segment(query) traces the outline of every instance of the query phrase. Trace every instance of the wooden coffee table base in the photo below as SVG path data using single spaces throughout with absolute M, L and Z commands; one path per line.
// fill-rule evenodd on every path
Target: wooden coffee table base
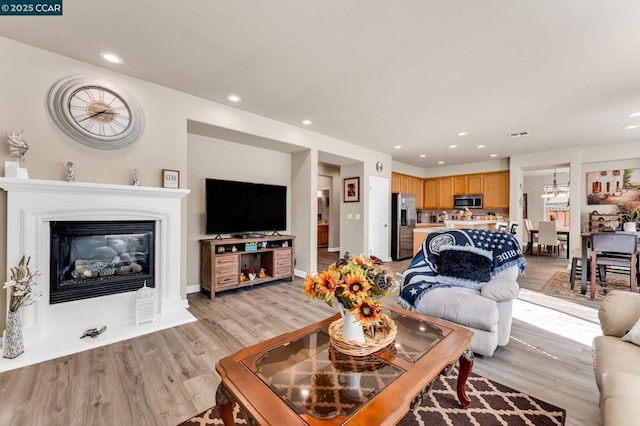
M 457 385 L 457 394 L 460 402 L 463 407 L 466 408 L 470 405 L 470 400 L 466 393 L 466 383 L 472 368 L 474 360 L 473 353 L 468 347 L 460 358 L 458 363 L 460 364 Z
M 457 393 L 459 401 L 463 408 L 467 408 L 470 404 L 470 399 L 466 393 L 466 383 L 473 366 L 474 360 L 473 352 L 467 348 L 459 359 L 459 367 L 457 385 Z M 235 426 L 233 411 L 233 406 L 236 400 L 231 393 L 227 391 L 222 382 L 218 386 L 216 393 L 216 405 L 220 414 L 220 417 L 225 426 Z M 412 409 L 420 405 L 424 397 L 428 395 L 433 383 L 433 381 L 429 386 L 414 399 L 410 409 Z M 242 406 L 240 406 L 241 414 L 249 424 L 254 424 Z M 447 368 L 445 374 L 448 375 L 455 365 L 451 365 L 451 368 Z

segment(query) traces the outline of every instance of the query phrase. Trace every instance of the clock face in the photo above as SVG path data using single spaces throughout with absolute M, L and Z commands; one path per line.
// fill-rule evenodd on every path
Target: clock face
M 105 88 L 93 86 L 88 86 L 76 90 L 70 97 L 68 103 L 68 110 L 75 124 L 85 131 L 91 134 L 101 136 L 115 136 L 124 133 L 131 123 L 131 112 L 128 106 L 123 99 L 113 92 Z
M 53 85 L 49 93 L 48 104 L 50 113 L 55 123 L 65 134 L 82 143 L 99 149 L 114 149 L 123 147 L 135 141 L 142 133 L 144 122 L 142 111 L 136 101 L 123 90 L 108 81 L 82 76 L 75 76 L 62 79 Z

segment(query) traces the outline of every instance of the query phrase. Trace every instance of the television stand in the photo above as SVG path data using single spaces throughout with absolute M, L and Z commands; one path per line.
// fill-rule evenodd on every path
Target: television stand
M 244 233 L 240 234 L 236 234 L 232 235 L 232 238 L 240 239 L 255 238 L 261 238 L 265 236 L 265 234 L 263 233 Z
M 292 280 L 294 275 L 295 243 L 295 237 L 290 235 L 273 235 L 253 238 L 244 238 L 204 239 L 200 240 L 200 281 L 201 290 L 210 294 L 210 298 L 214 299 L 217 292 L 283 279 Z M 256 276 L 251 280 L 245 272 L 251 269 L 255 271 Z M 265 276 L 261 277 L 257 274 L 263 269 Z

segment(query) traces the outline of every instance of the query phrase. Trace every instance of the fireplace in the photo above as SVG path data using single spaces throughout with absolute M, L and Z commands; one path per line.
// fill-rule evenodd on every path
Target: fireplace
M 134 291 L 142 287 L 145 281 L 148 287 L 154 287 L 155 239 L 155 221 L 51 221 L 50 226 L 51 245 L 50 254 L 50 303 L 53 304 Z
M 23 332 L 25 343 L 25 354 L 13 360 L 0 359 L 0 372 L 112 343 L 193 321 L 195 317 L 188 312 L 188 301 L 181 291 L 182 243 L 181 201 L 190 190 L 124 185 L 8 178 L 0 178 L 0 187 L 7 192 L 6 237 L 7 265 L 15 265 L 23 255 L 30 256 L 32 269 L 39 272 L 38 288 L 42 296 L 38 301 L 22 308 Z M 51 275 L 58 277 L 67 266 L 58 267 L 58 261 L 52 262 L 51 250 L 65 251 L 71 237 L 67 232 L 67 224 L 99 225 L 102 230 L 97 231 L 91 227 L 73 231 L 86 234 L 75 237 L 97 236 L 96 239 L 123 240 L 114 244 L 123 253 L 134 252 L 136 262 L 143 269 L 126 278 L 121 276 L 118 280 L 132 279 L 133 287 L 101 297 L 90 297 L 83 293 L 75 300 L 62 303 L 50 294 L 59 289 L 67 292 L 61 300 L 70 295 L 75 298 L 75 290 L 93 287 L 91 293 L 103 291 L 95 282 L 114 275 L 110 269 L 116 265 L 95 265 L 95 269 L 106 269 L 103 274 L 81 283 L 69 282 L 66 278 L 52 286 L 50 280 Z M 136 290 L 145 280 L 154 287 L 150 290 L 155 297 L 154 321 L 138 325 L 136 321 Z M 79 339 L 87 329 L 107 326 L 106 331 L 94 339 Z M 109 258 L 115 264 L 113 252 L 101 249 L 96 256 L 86 255 L 91 262 Z M 134 239 L 129 249 L 128 235 L 143 235 Z M 58 240 L 52 247 L 52 236 L 56 232 Z M 61 263 L 69 266 L 72 262 L 70 257 Z M 63 226 L 59 229 L 52 228 L 52 223 Z

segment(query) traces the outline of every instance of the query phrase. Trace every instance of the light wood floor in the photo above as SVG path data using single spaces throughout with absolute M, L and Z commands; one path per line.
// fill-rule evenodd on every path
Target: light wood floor
M 291 282 L 268 283 L 254 288 L 226 292 L 211 300 L 199 294 L 189 295 L 190 311 L 198 318 L 197 322 L 16 370 L 0 374 L 0 425 L 174 425 L 200 412 L 214 404 L 215 390 L 219 381 L 214 366 L 217 360 L 246 346 L 314 322 L 333 313 L 332 309 L 317 300 L 307 300 L 302 293 L 302 279 Z M 538 291 L 554 272 L 566 268 L 566 260 L 528 258 L 527 275 L 518 280 L 523 290 L 515 305 L 512 339 L 508 346 L 498 349 L 492 358 L 476 356 L 474 372 L 567 409 L 567 425 L 600 425 L 597 390 L 593 376 L 590 340 L 599 331 L 595 308 L 541 295 Z M 319 268 L 330 263 L 335 256 L 324 251 L 319 254 Z M 392 266 L 401 271 L 408 261 Z M 395 304 L 395 296 L 385 301 Z

